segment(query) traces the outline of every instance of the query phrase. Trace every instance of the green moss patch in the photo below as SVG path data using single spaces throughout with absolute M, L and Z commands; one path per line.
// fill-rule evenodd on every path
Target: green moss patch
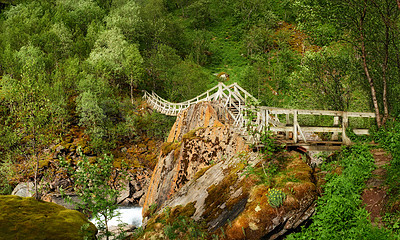
M 162 145 L 161 150 L 164 155 L 166 155 L 172 151 L 177 149 L 181 146 L 182 142 L 166 142 Z
M 182 136 L 182 140 L 190 140 L 195 139 L 200 137 L 196 136 L 196 132 L 201 129 L 204 129 L 202 128 L 196 128 L 198 129 L 194 129 L 188 132 Z
M 39 240 L 50 239 L 67 240 L 82 239 L 86 235 L 82 232 L 81 228 L 86 225 L 89 239 L 94 239 L 97 232 L 96 227 L 91 223 L 87 219 L 82 213 L 74 210 L 69 210 L 57 204 L 40 201 L 38 201 L 33 198 L 24 198 L 16 196 L 8 196 L 0 196 L 0 236 L 4 239 L 10 239 Z

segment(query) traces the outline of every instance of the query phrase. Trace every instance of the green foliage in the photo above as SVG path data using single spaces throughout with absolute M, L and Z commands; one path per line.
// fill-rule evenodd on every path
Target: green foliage
M 373 139 L 377 142 L 381 144 L 392 155 L 392 159 L 389 166 L 387 167 L 386 182 L 389 191 L 391 204 L 400 198 L 400 187 L 399 183 L 400 179 L 400 124 L 397 120 L 387 124 L 386 129 L 381 129 L 378 131 L 373 133 Z
M 73 202 L 78 209 L 82 209 L 85 214 L 92 214 L 99 223 L 99 227 L 102 234 L 108 238 L 111 234 L 108 229 L 108 221 L 118 215 L 117 208 L 118 207 L 116 202 L 119 192 L 112 183 L 117 179 L 112 179 L 115 175 L 113 165 L 113 157 L 105 155 L 100 158 L 97 158 L 93 163 L 85 156 L 81 154 L 82 159 L 78 161 L 75 169 L 63 159 L 60 160 L 60 166 L 67 170 L 74 182 L 74 191 L 79 197 L 81 201 Z M 72 200 L 66 196 L 64 190 L 60 190 L 64 198 Z M 123 174 L 119 176 L 125 176 Z
M 304 91 L 306 95 L 310 96 L 307 104 L 316 108 L 343 111 L 347 111 L 351 109 L 362 109 L 368 112 L 368 108 L 363 109 L 366 105 L 366 98 L 357 101 L 356 87 L 361 93 L 364 89 L 359 87 L 364 85 L 357 80 L 361 77 L 358 68 L 358 64 L 354 56 L 353 50 L 348 45 L 337 43 L 325 48 L 318 52 L 308 52 L 303 59 L 301 70 L 292 76 L 293 80 L 299 85 L 303 84 L 301 91 Z M 368 95 L 368 91 L 365 91 L 364 95 Z M 354 105 L 356 103 L 361 105 Z
M 99 36 L 93 48 L 87 61 L 99 76 L 104 75 L 116 75 L 123 71 L 123 64 L 125 57 L 125 52 L 129 45 L 124 38 L 123 34 L 121 32 L 117 27 L 112 29 L 103 31 Z
M 55 17 L 57 20 L 61 20 L 66 23 L 69 28 L 76 32 L 77 35 L 86 34 L 88 30 L 89 23 L 101 20 L 105 14 L 104 10 L 99 7 L 94 1 L 90 0 L 57 0 L 56 3 L 57 3 L 58 13 Z
M 138 135 L 146 134 L 147 136 L 154 137 L 161 139 L 163 139 L 167 137 L 169 133 L 170 128 L 171 128 L 175 121 L 175 117 L 167 116 L 155 112 L 150 113 L 147 113 L 142 116 L 136 116 L 133 118 L 133 122 L 132 124 L 135 129 L 136 130 Z
M 386 228 L 387 228 L 399 236 L 400 234 L 400 212 L 396 211 L 398 212 L 391 213 L 387 213 L 382 217 L 382 221 L 384 222 Z
M 274 176 L 278 173 L 278 165 L 270 161 L 260 167 L 253 166 L 249 164 L 246 160 L 242 161 L 245 166 L 244 170 L 242 174 L 243 175 L 247 177 L 248 177 L 252 175 L 258 177 L 261 183 L 268 185 L 269 185 L 273 184 L 272 180 Z
M 176 239 L 194 240 L 201 239 L 205 239 L 205 233 L 201 230 L 199 225 L 195 221 L 188 217 L 184 216 L 178 216 L 172 223 L 168 224 L 164 227 L 164 233 L 167 238 L 171 240 Z
M 362 1 L 316 1 L 302 0 L 297 2 L 300 9 L 299 15 L 304 28 L 308 30 L 314 37 L 317 42 L 326 46 L 333 41 L 343 40 L 351 44 L 357 52 L 354 56 L 360 56 L 357 60 L 359 68 L 363 70 L 364 80 L 364 84 L 370 84 L 370 90 L 372 94 L 375 90 L 377 95 L 374 108 L 378 108 L 383 109 L 385 105 L 385 96 L 389 102 L 398 103 L 399 88 L 395 87 L 399 75 L 397 62 L 398 50 L 398 41 L 392 41 L 392 39 L 398 39 L 399 33 L 396 26 L 390 23 L 397 22 L 400 13 L 396 2 L 384 1 L 377 1 L 372 4 L 368 4 Z M 397 115 L 397 104 L 394 104 L 395 108 L 386 109 Z M 346 9 L 345 13 L 342 9 Z
M 13 189 L 10 183 L 11 178 L 13 177 L 15 173 L 13 168 L 12 166 L 13 162 L 9 159 L 8 159 L 3 162 L 0 162 L 0 195 L 7 195 L 11 194 Z
M 137 239 L 141 238 L 144 234 L 145 232 L 144 233 L 144 229 L 142 226 L 134 230 L 133 235 L 134 238 Z
M 282 190 L 274 188 L 270 188 L 269 190 L 268 188 L 268 193 L 266 194 L 268 198 L 268 202 L 273 208 L 277 208 L 281 206 L 286 198 L 286 195 Z
M 369 214 L 362 205 L 362 201 L 360 195 L 365 186 L 365 180 L 369 178 L 374 167 L 374 160 L 367 145 L 355 145 L 350 148 L 344 148 L 341 155 L 339 164 L 343 167 L 342 175 L 333 174 L 329 174 L 326 179 L 327 181 L 324 187 L 324 195 L 318 199 L 316 214 L 312 217 L 313 221 L 311 225 L 300 233 L 290 235 L 287 239 L 383 239 L 391 239 L 392 235 L 384 229 L 379 229 L 372 226 L 368 218 Z
M 137 35 L 137 31 L 140 27 L 141 21 L 139 12 L 140 8 L 138 4 L 134 1 L 130 0 L 122 0 L 118 1 L 112 1 L 113 6 L 109 13 L 105 18 L 107 29 L 120 29 L 125 37 L 129 42 L 136 42 L 140 36 Z

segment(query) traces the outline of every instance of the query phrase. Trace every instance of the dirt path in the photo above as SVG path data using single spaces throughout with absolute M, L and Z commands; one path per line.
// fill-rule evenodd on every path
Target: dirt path
M 376 168 L 372 173 L 371 177 L 366 184 L 366 188 L 363 192 L 362 196 L 363 204 L 365 204 L 365 207 L 370 213 L 371 222 L 376 226 L 380 227 L 384 226 L 381 220 L 387 198 L 386 187 L 385 189 L 384 183 L 386 175 L 386 170 L 384 166 L 390 163 L 391 157 L 384 149 L 373 149 L 371 152 L 374 156 Z

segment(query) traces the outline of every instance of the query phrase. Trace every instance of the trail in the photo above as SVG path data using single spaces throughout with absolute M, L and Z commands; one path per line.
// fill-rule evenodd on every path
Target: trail
M 372 173 L 371 178 L 367 181 L 366 185 L 366 189 L 363 191 L 362 196 L 363 203 L 367 211 L 370 212 L 370 220 L 374 226 L 383 227 L 382 216 L 384 213 L 384 208 L 388 198 L 387 194 L 387 190 L 384 184 L 386 176 L 386 171 L 385 166 L 390 163 L 391 158 L 390 154 L 383 149 L 382 148 L 370 150 L 375 160 L 376 169 Z

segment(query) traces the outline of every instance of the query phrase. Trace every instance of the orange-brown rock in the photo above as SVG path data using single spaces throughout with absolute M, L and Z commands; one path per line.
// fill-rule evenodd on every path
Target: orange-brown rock
M 186 110 L 180 113 L 169 135 L 167 143 L 165 143 L 156 166 L 154 170 L 146 196 L 146 199 L 143 207 L 144 212 L 153 204 L 160 206 L 175 193 L 186 183 L 194 177 L 197 172 L 201 169 L 211 165 L 225 158 L 230 158 L 237 153 L 247 149 L 244 139 L 230 127 L 232 120 L 230 116 L 222 106 L 216 103 L 203 102 L 193 106 Z
M 179 116 L 169 136 L 170 142 L 164 144 L 158 163 L 153 173 L 144 208 L 145 218 L 144 224 L 146 233 L 144 239 L 164 233 L 162 229 L 168 221 L 165 209 L 170 209 L 171 216 L 175 208 L 188 208 L 184 215 L 202 223 L 209 237 L 216 236 L 220 239 L 275 239 L 296 228 L 305 222 L 314 212 L 314 204 L 318 194 L 312 170 L 297 152 L 276 152 L 265 155 L 249 150 L 243 138 L 235 132 L 228 114 L 216 103 L 202 103 L 188 109 Z M 285 199 L 276 209 L 268 203 L 268 192 L 270 188 L 274 188 L 285 193 Z M 152 208 L 151 214 L 147 209 L 153 204 L 157 205 L 156 209 Z M 279 172 L 268 174 L 269 171 Z

